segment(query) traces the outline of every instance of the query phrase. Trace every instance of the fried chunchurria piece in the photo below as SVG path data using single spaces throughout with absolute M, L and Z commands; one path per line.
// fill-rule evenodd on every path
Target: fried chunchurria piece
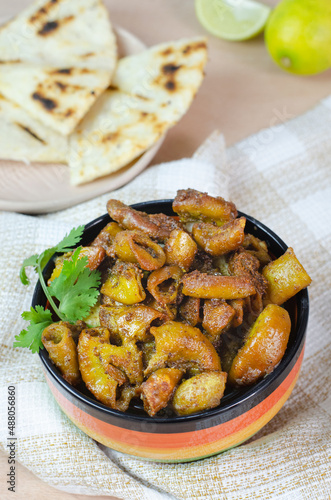
M 229 300 L 231 299 L 242 298 L 255 294 L 256 290 L 251 281 L 251 280 L 245 277 L 229 276 L 215 275 L 211 274 L 201 273 L 198 271 L 194 271 L 183 276 L 182 281 L 183 284 L 182 293 L 189 296 L 194 297 L 208 299 L 215 298 Z
M 104 227 L 95 239 L 91 244 L 91 246 L 99 246 L 103 247 L 108 255 L 112 256 L 111 248 L 116 235 L 123 230 L 116 222 L 110 222 Z
M 259 272 L 260 262 L 256 257 L 247 251 L 243 250 L 240 250 L 231 257 L 229 261 L 229 269 L 232 275 L 240 277 L 245 277 L 251 281 L 255 288 L 257 293 L 263 296 L 267 289 L 268 283 L 265 277 Z
M 171 233 L 165 245 L 164 251 L 166 255 L 166 263 L 172 265 L 177 265 L 186 271 L 188 271 L 192 264 L 194 260 L 195 255 L 197 251 L 197 245 L 192 238 L 186 231 L 179 229 L 174 229 Z
M 126 410 L 130 402 L 130 398 L 136 394 L 134 390 L 128 390 L 129 383 L 136 385 L 141 383 L 143 378 L 142 369 L 142 359 L 141 354 L 135 346 L 126 347 L 122 346 L 116 346 L 109 343 L 110 333 L 108 329 L 104 328 L 96 328 L 94 329 L 86 329 L 81 332 L 78 344 L 78 352 L 79 366 L 82 378 L 86 386 L 95 397 L 104 404 L 112 408 L 117 409 Z M 118 388 L 122 386 L 126 390 L 125 394 L 117 402 Z
M 192 326 L 196 326 L 199 323 L 201 323 L 200 309 L 200 305 L 201 299 L 187 296 L 183 300 L 180 305 L 179 309 L 180 315 L 184 321 L 188 323 Z
M 142 304 L 129 306 L 101 306 L 99 314 L 101 326 L 108 328 L 111 332 L 111 335 L 116 335 L 120 342 L 127 343 L 146 342 L 153 338 L 149 333 L 150 326 L 154 321 L 164 319 L 164 315 L 155 309 Z
M 180 281 L 183 275 L 183 271 L 179 266 L 175 265 L 169 265 L 157 270 L 152 272 L 149 276 L 147 282 L 147 288 L 156 301 L 162 305 L 170 304 L 175 303 L 177 298 Z
M 110 271 L 107 279 L 101 288 L 101 293 L 105 295 L 111 299 L 124 304 L 129 305 L 141 302 L 147 297 L 141 283 L 142 276 L 142 271 L 134 264 L 117 261 L 114 267 Z
M 167 304 L 162 304 L 155 299 L 154 299 L 151 295 L 148 301 L 148 306 L 153 308 L 162 313 L 164 322 L 171 320 L 174 320 L 177 316 L 177 305 L 176 303 L 172 304 L 171 303 Z
M 243 246 L 247 251 L 253 255 L 260 261 L 261 265 L 265 265 L 271 261 L 271 258 L 268 252 L 268 247 L 265 241 L 263 241 L 249 233 L 246 233 L 244 239 Z
M 304 288 L 310 285 L 311 279 L 297 258 L 292 248 L 290 246 L 283 255 L 274 261 L 270 262 L 263 270 L 262 272 L 268 283 L 267 301 L 280 305 Z
M 215 257 L 220 256 L 237 249 L 241 246 L 244 240 L 244 230 L 246 222 L 246 218 L 242 217 L 233 220 L 220 227 L 214 225 L 214 224 L 202 222 L 194 224 L 192 230 L 193 236 L 195 240 L 204 251 Z
M 235 309 L 224 300 L 216 299 L 211 299 L 204 302 L 203 313 L 203 318 L 202 325 L 206 332 L 209 339 L 214 345 L 219 339 L 220 334 L 231 324 L 231 322 L 235 315 Z
M 66 381 L 72 385 L 76 385 L 80 382 L 81 378 L 78 365 L 77 347 L 73 338 L 73 334 L 68 323 L 64 322 L 58 322 L 50 325 L 43 330 L 41 341 L 48 352 L 50 358 L 60 371 Z
M 107 209 L 110 217 L 126 229 L 133 230 L 140 230 L 147 234 L 150 237 L 157 240 L 164 241 L 169 237 L 172 230 L 181 227 L 181 224 L 175 219 L 164 214 L 155 214 L 151 215 L 134 209 L 117 200 L 112 199 L 107 202 Z
M 211 343 L 199 329 L 180 322 L 170 321 L 158 327 L 152 327 L 150 331 L 155 338 L 156 346 L 156 352 L 152 357 L 145 372 L 145 376 L 149 376 L 154 371 L 160 368 L 169 367 L 174 367 L 185 371 L 190 369 L 198 367 L 200 371 L 210 370 L 221 371 L 221 366 L 220 359 L 215 349 Z
M 235 205 L 231 202 L 226 201 L 220 197 L 213 197 L 205 193 L 200 192 L 192 189 L 178 191 L 173 203 L 173 209 L 179 216 L 182 222 L 190 222 L 200 220 L 207 222 L 214 222 L 218 225 L 222 225 L 237 216 L 237 211 Z
M 166 258 L 165 254 L 162 248 L 148 236 L 141 231 L 136 230 L 132 231 L 125 230 L 117 234 L 113 243 L 113 253 L 121 260 L 125 262 L 137 263 L 144 270 L 152 271 L 160 268 L 164 265 Z
M 182 382 L 177 389 L 173 398 L 173 408 L 178 415 L 189 415 L 201 411 L 207 410 L 218 406 L 224 393 L 227 376 L 226 372 L 216 371 L 211 372 L 204 372 L 188 379 Z
M 252 384 L 266 375 L 272 372 L 281 360 L 286 350 L 291 328 L 291 322 L 288 312 L 283 308 L 277 305 L 269 304 L 265 308 L 254 323 L 249 333 L 243 346 L 238 352 L 232 364 L 229 374 L 229 383 L 239 386 Z
M 232 326 L 236 328 L 236 327 L 240 326 L 243 322 L 244 310 L 244 299 L 234 299 L 229 301 L 230 306 L 231 305 L 235 312 L 234 316 L 232 320 Z
M 140 389 L 145 411 L 151 416 L 154 417 L 157 412 L 166 407 L 172 396 L 178 383 L 183 375 L 182 371 L 176 368 L 161 368 L 152 373 L 146 381 L 141 385 Z

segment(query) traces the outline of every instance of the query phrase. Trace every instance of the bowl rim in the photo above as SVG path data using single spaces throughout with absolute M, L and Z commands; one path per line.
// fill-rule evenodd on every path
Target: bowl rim
M 98 401 L 84 394 L 66 381 L 51 361 L 45 348 L 39 350 L 39 357 L 44 367 L 63 388 L 82 403 L 97 411 L 109 416 L 137 422 L 149 422 L 157 424 L 174 424 L 182 422 L 192 422 L 223 415 L 253 399 L 258 394 L 263 392 L 269 388 L 283 372 L 285 372 L 294 359 L 298 354 L 298 350 L 305 337 L 309 314 L 309 300 L 308 289 L 304 288 L 296 295 L 297 309 L 297 319 L 295 340 L 292 345 L 288 346 L 284 356 L 281 361 L 272 372 L 259 381 L 250 388 L 245 388 L 245 393 L 240 394 L 234 400 L 227 402 L 222 406 L 222 402 L 215 408 L 190 415 L 167 417 L 151 417 L 147 415 L 136 415 L 110 408 Z M 244 216 L 252 224 L 262 231 L 285 252 L 288 247 L 280 237 L 257 219 L 238 210 L 238 216 Z M 171 208 L 173 199 L 163 199 L 140 202 L 130 205 L 134 209 L 141 210 L 148 209 L 156 205 Z M 102 223 L 106 224 L 107 219 L 111 220 L 107 212 L 85 225 L 83 236 L 94 227 Z M 32 306 L 40 304 L 40 296 L 44 295 L 38 279 L 32 298 Z M 52 264 L 55 256 L 53 256 L 44 268 L 46 274 Z M 161 213 L 159 209 L 154 213 Z

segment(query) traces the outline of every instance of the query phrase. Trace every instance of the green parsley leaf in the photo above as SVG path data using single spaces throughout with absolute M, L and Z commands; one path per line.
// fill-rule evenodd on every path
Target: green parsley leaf
M 14 342 L 13 347 L 28 347 L 34 353 L 39 351 L 39 349 L 43 347 L 41 340 L 42 333 L 44 329 L 48 326 L 53 323 L 52 318 L 51 312 L 49 310 L 45 310 L 42 306 L 37 305 L 35 308 L 31 307 L 30 311 L 26 311 L 22 313 L 23 319 L 30 322 L 26 330 L 22 330 L 18 336 L 15 336 L 16 341 Z
M 85 226 L 81 225 L 81 226 L 72 229 L 69 234 L 64 237 L 63 240 L 56 245 L 56 252 L 63 253 L 70 251 L 72 248 L 77 246 L 81 239 Z
M 52 281 L 51 285 L 47 287 L 43 274 L 43 270 L 45 266 L 55 253 L 65 253 L 70 251 L 80 242 L 84 229 L 84 225 L 73 229 L 56 246 L 47 249 L 39 255 L 34 255 L 24 260 L 20 273 L 21 282 L 25 285 L 30 283 L 25 269 L 32 265 L 38 275 L 41 286 L 52 309 L 60 320 L 73 323 L 87 316 L 91 308 L 97 301 L 99 293 L 98 289 L 101 281 L 100 271 L 92 271 L 87 267 L 89 259 L 85 256 L 79 258 L 81 247 L 77 248 L 71 258 L 64 261 L 60 275 Z M 22 313 L 22 317 L 29 322 L 28 328 L 21 331 L 19 335 L 15 337 L 14 347 L 28 347 L 33 352 L 38 352 L 42 345 L 41 339 L 43 330 L 53 322 L 51 311 L 38 306 Z
M 91 308 L 97 301 L 99 293 L 98 289 L 101 279 L 100 271 L 91 271 L 87 266 L 88 260 L 86 256 L 79 258 L 80 248 L 77 249 L 69 260 L 64 261 L 60 275 L 52 281 L 48 288 L 51 295 L 59 300 L 59 309 L 61 316 L 65 316 L 66 320 L 73 323 L 87 316 Z
M 29 285 L 30 281 L 26 273 L 26 267 L 32 266 L 36 267 L 38 263 L 38 256 L 39 255 L 35 254 L 24 260 L 22 266 L 20 270 L 20 279 L 23 285 Z

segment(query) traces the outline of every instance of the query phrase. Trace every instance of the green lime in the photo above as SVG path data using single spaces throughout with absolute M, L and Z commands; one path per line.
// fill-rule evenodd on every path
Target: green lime
M 265 40 L 267 48 L 273 60 L 283 69 L 299 75 L 312 75 L 322 72 L 331 67 L 331 0 L 282 0 L 270 15 L 265 32 Z
M 195 0 L 195 7 L 197 18 L 205 29 L 214 35 L 227 40 L 236 41 L 246 40 L 253 37 L 262 32 L 265 26 L 271 10 L 268 6 L 252 0 Z

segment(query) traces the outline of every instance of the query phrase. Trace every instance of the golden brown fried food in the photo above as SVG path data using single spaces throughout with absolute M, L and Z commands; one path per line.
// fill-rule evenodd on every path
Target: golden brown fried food
M 234 299 L 229 301 L 229 303 L 234 310 L 235 312 L 234 316 L 232 320 L 232 326 L 236 328 L 236 327 L 240 326 L 243 322 L 244 310 L 244 299 Z
M 199 374 L 184 381 L 180 384 L 173 397 L 173 405 L 175 412 L 179 415 L 188 415 L 216 407 L 219 405 L 224 393 L 227 376 L 226 372 L 218 372 L 206 372 Z
M 41 341 L 48 352 L 50 358 L 60 371 L 66 381 L 73 385 L 76 385 L 80 382 L 81 378 L 78 365 L 78 360 L 77 349 L 69 324 L 62 322 L 52 324 L 43 330 Z
M 197 246 L 192 237 L 185 231 L 180 229 L 176 229 L 171 232 L 164 249 L 166 256 L 166 263 L 172 265 L 177 265 L 186 271 L 188 271 L 192 264 L 194 260 L 195 255 L 197 251 Z
M 163 322 L 169 321 L 170 320 L 174 320 L 177 316 L 177 304 L 162 304 L 155 299 L 151 295 L 148 299 L 148 306 L 153 308 L 162 313 L 163 317 Z
M 107 306 L 101 305 L 99 314 L 101 326 L 108 328 L 115 337 L 117 341 L 125 343 L 145 342 L 152 339 L 149 330 L 151 325 L 155 320 L 164 320 L 164 315 L 155 309 L 142 304 L 129 306 Z
M 91 244 L 91 246 L 100 246 L 104 248 L 107 254 L 111 256 L 112 254 L 111 250 L 113 242 L 117 233 L 118 233 L 124 230 L 115 222 L 110 222 L 104 227 L 95 239 Z
M 213 197 L 205 193 L 200 192 L 193 189 L 189 189 L 185 190 L 179 190 L 173 202 L 173 209 L 180 217 L 181 221 L 186 222 L 201 220 L 207 222 L 214 222 L 218 225 L 222 225 L 237 216 L 237 211 L 235 206 L 232 202 L 228 202 L 220 197 Z
M 143 401 L 145 410 L 150 416 L 154 416 L 157 412 L 166 407 L 173 394 L 175 389 L 183 374 L 183 372 L 176 368 L 161 368 L 150 375 L 148 379 L 141 385 L 141 398 Z
M 158 269 L 164 265 L 166 259 L 165 254 L 162 248 L 148 236 L 141 231 L 134 230 L 136 231 L 123 231 L 117 234 L 114 240 L 112 249 L 114 254 L 121 260 L 125 262 L 138 263 L 141 269 L 151 271 Z
M 215 257 L 220 256 L 237 249 L 241 246 L 244 240 L 244 230 L 246 222 L 246 218 L 242 217 L 233 220 L 220 227 L 210 223 L 202 222 L 193 224 L 192 233 L 195 240 L 204 251 Z
M 182 281 L 183 284 L 182 293 L 189 296 L 194 297 L 208 299 L 216 298 L 220 299 L 231 300 L 229 299 L 243 298 L 256 293 L 256 290 L 250 279 L 244 277 L 228 276 L 216 275 L 201 273 L 199 271 L 195 271 L 183 276 Z
M 126 410 L 130 402 L 130 398 L 135 395 L 135 390 L 128 390 L 129 383 L 136 385 L 141 383 L 143 378 L 142 367 L 142 358 L 141 354 L 135 346 L 126 347 L 122 346 L 115 346 L 109 343 L 110 337 L 110 332 L 105 328 L 98 328 L 94 329 L 86 329 L 81 332 L 78 344 L 78 351 L 79 367 L 84 383 L 93 395 L 104 404 L 112 408 L 117 409 Z M 117 402 L 118 388 L 122 386 L 127 389 L 122 398 Z
M 101 288 L 101 293 L 107 296 L 111 299 L 124 304 L 129 305 L 135 304 L 143 301 L 146 296 L 145 292 L 141 283 L 142 273 L 136 265 L 117 261 L 114 267 L 110 270 L 109 275 L 105 282 Z
M 195 326 L 199 323 L 201 323 L 200 308 L 201 298 L 190 297 L 188 296 L 183 298 L 183 300 L 180 305 L 179 311 L 183 321 L 191 325 L 191 326 Z
M 106 342 L 100 349 L 100 358 L 104 366 L 107 366 L 107 370 L 113 367 L 117 368 L 125 374 L 131 384 L 140 385 L 143 380 L 143 375 L 142 354 L 134 344 L 128 344 L 121 346 L 117 346 Z
M 242 250 L 237 252 L 230 258 L 229 263 L 229 269 L 231 273 L 235 276 L 241 277 L 245 277 L 252 282 L 256 290 L 256 292 L 263 296 L 267 289 L 268 284 L 266 279 L 262 275 L 259 271 L 260 263 L 258 259 L 253 255 L 247 251 Z
M 140 230 L 147 234 L 151 238 L 163 241 L 169 237 L 172 230 L 182 226 L 174 218 L 166 216 L 165 214 L 156 214 L 150 215 L 141 211 L 138 211 L 117 200 L 112 199 L 107 202 L 107 209 L 110 217 L 126 229 L 133 230 Z
M 271 372 L 278 364 L 284 355 L 287 345 L 291 328 L 291 322 L 288 312 L 284 309 L 277 305 L 269 304 L 264 309 L 255 322 L 251 329 L 243 347 L 238 352 L 232 364 L 229 374 L 229 382 L 235 385 L 250 385 Z
M 286 301 L 311 283 L 311 279 L 297 258 L 292 248 L 290 246 L 283 255 L 274 261 L 270 262 L 263 270 L 262 273 L 268 283 L 267 301 L 280 305 Z
M 122 371 L 114 367 L 109 375 L 107 371 L 107 367 L 102 363 L 100 355 L 101 347 L 109 341 L 109 331 L 103 328 L 83 330 L 80 336 L 78 344 L 78 352 L 79 366 L 82 378 L 86 386 L 95 397 L 104 404 L 116 409 L 116 391 L 118 385 L 122 385 L 126 382 L 126 378 Z
M 207 336 L 213 344 L 217 343 L 220 335 L 230 324 L 235 315 L 235 309 L 225 301 L 220 299 L 210 299 L 205 301 L 203 309 L 203 318 L 202 325 L 204 329 L 207 333 Z
M 99 300 L 85 320 L 95 328 L 86 328 L 84 321 L 73 325 L 61 323 L 43 331 L 43 342 L 50 352 L 50 356 L 70 383 L 78 383 L 80 374 L 87 387 L 98 400 L 114 409 L 126 411 L 133 397 L 140 397 L 148 414 L 153 417 L 163 408 L 184 416 L 219 406 L 227 379 L 235 386 L 252 384 L 272 371 L 285 353 L 291 327 L 289 314 L 278 305 L 309 284 L 311 280 L 291 250 L 274 262 L 270 262 L 267 244 L 250 234 L 245 234 L 246 217 L 237 218 L 237 211 L 234 203 L 191 189 L 178 191 L 173 208 L 185 226 L 174 217 L 140 212 L 116 200 L 109 200 L 107 206 L 109 214 L 113 220 L 102 230 L 89 247 L 83 247 L 81 255 L 88 255 L 88 266 L 92 269 L 101 268 L 102 284 Z M 51 279 L 59 275 L 65 260 L 71 258 L 72 251 L 56 259 L 56 266 Z M 77 356 L 75 341 L 79 335 Z
M 271 258 L 268 252 L 268 247 L 265 241 L 263 241 L 249 233 L 246 233 L 243 244 L 244 249 L 245 249 L 259 260 L 261 265 L 265 265 L 271 261 Z
M 156 347 L 156 352 L 152 357 L 145 372 L 145 376 L 149 375 L 154 371 L 160 368 L 169 367 L 175 367 L 184 371 L 196 367 L 201 371 L 209 370 L 220 371 L 221 367 L 219 356 L 211 343 L 199 329 L 179 322 L 170 321 L 158 327 L 151 327 L 151 334 L 155 337 Z
M 147 282 L 147 288 L 156 301 L 163 306 L 175 303 L 177 299 L 178 290 L 183 273 L 182 269 L 176 265 L 169 265 L 157 270 L 152 272 L 149 276 Z

